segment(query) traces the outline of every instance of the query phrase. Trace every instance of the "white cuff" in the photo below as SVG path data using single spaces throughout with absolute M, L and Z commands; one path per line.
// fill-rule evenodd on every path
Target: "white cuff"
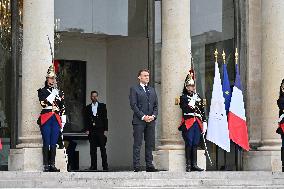
M 145 116 L 146 115 L 142 116 L 141 120 L 143 121 L 145 117 Z
M 207 129 L 207 123 L 205 122 L 203 122 L 203 133 L 206 133 Z

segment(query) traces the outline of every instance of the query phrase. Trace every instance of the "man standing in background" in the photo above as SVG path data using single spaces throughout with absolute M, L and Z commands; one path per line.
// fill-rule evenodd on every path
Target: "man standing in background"
M 102 162 L 102 166 L 104 171 L 108 171 L 107 155 L 106 150 L 106 145 L 107 139 L 106 135 L 108 130 L 108 124 L 107 111 L 106 104 L 98 102 L 98 92 L 96 91 L 92 91 L 91 94 L 91 99 L 92 103 L 86 106 L 85 111 L 86 132 L 88 135 L 90 144 L 91 166 L 88 170 L 97 170 L 97 147 L 100 147 Z

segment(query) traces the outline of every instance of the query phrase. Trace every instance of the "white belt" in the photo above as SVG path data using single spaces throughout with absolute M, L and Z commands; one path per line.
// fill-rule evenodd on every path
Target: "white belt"
M 184 115 L 190 116 L 201 117 L 201 115 L 200 114 L 192 113 L 184 113 Z
M 51 109 L 52 111 L 52 106 L 48 106 L 44 108 L 41 109 Z

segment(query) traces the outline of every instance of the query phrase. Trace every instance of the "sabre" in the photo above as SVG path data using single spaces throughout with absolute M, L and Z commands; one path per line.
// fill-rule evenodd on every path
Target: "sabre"
M 53 68 L 55 69 L 54 62 L 54 55 L 51 43 L 49 36 L 47 35 L 48 40 L 49 44 L 50 52 L 51 55 Z M 56 88 L 58 88 L 57 81 L 55 81 L 54 88 L 58 89 Z
M 211 166 L 213 166 L 213 164 L 210 156 L 208 150 L 206 141 L 205 137 L 205 133 L 203 133 L 202 136 L 204 144 L 205 149 L 205 153 L 209 160 Z M 197 108 L 199 112 L 201 112 L 199 108 L 197 107 L 195 108 Z
M 205 133 L 203 134 L 202 135 L 202 136 L 205 148 L 205 151 L 208 158 L 211 166 L 213 166 L 213 164 L 210 156 L 208 150 L 206 143 L 205 137 Z
M 51 54 L 52 60 L 52 64 L 54 64 L 54 56 L 52 47 L 49 36 L 47 35 L 48 40 Z

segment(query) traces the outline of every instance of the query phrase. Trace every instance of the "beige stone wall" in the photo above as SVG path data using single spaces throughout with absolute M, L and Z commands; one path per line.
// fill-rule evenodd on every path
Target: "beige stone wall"
M 261 117 L 262 113 L 261 108 L 261 85 L 262 87 L 261 73 L 261 18 L 260 20 L 261 14 L 261 1 L 257 0 L 251 0 L 247 2 L 248 9 L 247 24 L 247 72 L 246 79 L 247 89 L 247 93 L 246 97 L 247 107 L 246 111 L 248 115 L 247 117 L 247 121 L 249 133 L 250 143 L 252 147 L 260 145 L 261 139 Z
M 261 53 L 262 71 L 261 81 L 262 101 L 261 103 L 262 107 L 262 141 L 263 145 L 268 146 L 273 146 L 277 147 L 273 150 L 280 150 L 280 145 L 281 141 L 279 135 L 274 132 L 278 126 L 278 109 L 276 101 L 279 96 L 279 88 L 281 81 L 284 77 L 284 62 L 283 64 L 284 56 L 284 18 L 284 1 L 280 0 L 262 0 L 262 18 L 261 16 L 262 24 L 262 49 Z

